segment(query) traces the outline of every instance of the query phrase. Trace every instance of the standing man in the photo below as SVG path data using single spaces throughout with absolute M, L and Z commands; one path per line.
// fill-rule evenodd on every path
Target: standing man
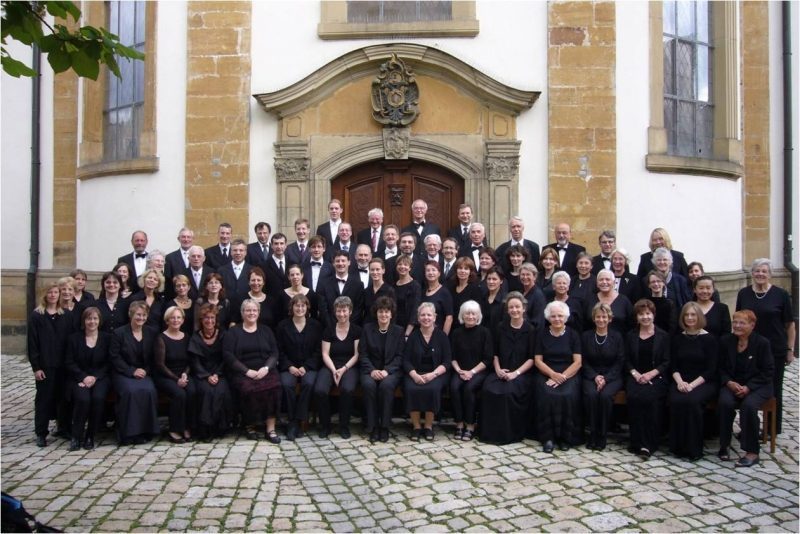
M 501 265 L 505 273 L 511 272 L 511 266 L 505 255 L 509 248 L 514 245 L 521 245 L 529 252 L 529 262 L 534 265 L 538 265 L 540 254 L 540 247 L 536 242 L 526 239 L 523 236 L 525 227 L 523 219 L 518 216 L 512 216 L 509 220 L 508 226 L 511 239 L 499 246 L 496 250 L 496 254 Z
M 129 266 L 131 288 L 134 294 L 141 289 L 138 283 L 138 277 L 146 270 L 148 237 L 144 231 L 138 230 L 133 232 L 131 239 L 131 243 L 134 251 L 118 258 L 117 263 L 124 263 Z
M 287 246 L 285 254 L 287 257 L 289 265 L 301 265 L 303 260 L 309 255 L 308 247 L 310 228 L 310 224 L 307 218 L 299 218 L 295 220 L 294 227 L 297 240 Z
M 598 241 L 600 248 L 600 254 L 594 256 L 592 261 L 593 265 L 592 270 L 592 274 L 596 275 L 601 269 L 612 269 L 611 262 L 611 254 L 616 248 L 616 238 L 614 230 L 605 229 L 599 236 Z
M 179 249 L 169 253 L 165 258 L 165 268 L 164 272 L 165 278 L 165 288 L 166 298 L 169 299 L 175 297 L 172 279 L 175 275 L 184 273 L 189 267 L 189 250 L 193 245 L 194 232 L 184 226 L 179 232 L 177 238 L 180 244 Z
M 424 262 L 425 264 L 429 261 L 436 261 L 442 267 L 442 258 L 440 254 L 442 243 L 440 236 L 436 234 L 430 234 L 424 238 L 424 243 L 425 253 L 423 254 Z
M 226 222 L 222 222 L 218 228 L 218 244 L 205 249 L 206 260 L 206 264 L 214 270 L 229 262 L 231 256 L 230 245 L 232 234 L 232 226 Z
M 354 304 L 350 321 L 360 326 L 363 312 L 363 297 L 364 287 L 359 278 L 350 273 L 350 256 L 344 251 L 340 250 L 335 253 L 333 264 L 335 272 L 334 278 L 323 285 L 319 285 L 319 311 L 320 321 L 327 327 L 334 328 L 336 323 L 334 300 L 340 296 L 348 296 Z
M 369 263 L 373 257 L 369 245 L 361 244 L 357 246 L 355 255 L 356 261 L 355 267 L 353 272 L 358 276 L 364 287 L 365 290 L 370 283 L 369 270 Z
M 456 238 L 448 237 L 442 242 L 442 273 L 440 281 L 444 284 L 455 276 L 455 272 L 454 265 L 457 258 L 458 250 L 458 242 Z
M 326 280 L 333 278 L 334 274 L 334 270 L 331 263 L 325 259 L 325 241 L 323 237 L 317 235 L 312 237 L 309 241 L 309 255 L 304 261 L 302 265 L 305 286 L 311 288 L 314 292 L 318 292 L 319 283 L 326 284 Z
M 424 276 L 424 260 L 421 254 L 416 254 L 416 232 L 404 232 L 400 235 L 399 244 L 400 253 L 386 261 L 386 274 L 385 281 L 393 286 L 397 279 L 396 264 L 397 260 L 401 255 L 409 257 L 412 261 L 410 276 L 421 284 L 425 283 Z
M 341 200 L 336 199 L 331 199 L 328 205 L 329 219 L 328 221 L 318 226 L 315 234 L 322 236 L 326 241 L 326 249 L 330 251 L 334 249 L 338 234 L 339 226 L 342 222 L 342 217 L 343 212 Z
M 398 227 L 392 223 L 384 227 L 383 238 L 385 245 L 382 255 L 384 260 L 388 260 L 399 254 L 398 243 L 400 233 Z
M 420 254 L 423 253 L 423 240 L 428 235 L 434 234 L 441 235 L 441 231 L 438 225 L 428 222 L 426 218 L 428 207 L 427 203 L 422 199 L 415 199 L 412 204 L 412 223 L 402 229 L 403 233 L 408 232 L 412 232 L 416 234 L 417 238 L 417 243 L 416 252 Z
M 270 241 L 271 227 L 267 222 L 260 221 L 255 225 L 254 229 L 257 239 L 255 242 L 248 244 L 247 249 L 246 262 L 253 266 L 262 266 L 266 261 L 270 254 L 270 250 L 269 245 Z
M 189 296 L 192 300 L 196 300 L 200 295 L 205 284 L 207 277 L 215 271 L 205 263 L 205 253 L 201 246 L 193 245 L 189 250 L 189 267 L 185 272 L 190 282 L 190 289 Z
M 563 222 L 556 225 L 554 230 L 556 242 L 546 246 L 556 249 L 559 255 L 559 260 L 560 268 L 568 273 L 572 277 L 577 276 L 576 262 L 579 253 L 585 251 L 585 247 L 571 242 L 571 229 L 569 224 Z
M 368 217 L 369 227 L 358 232 L 356 239 L 358 244 L 365 244 L 369 246 L 373 256 L 377 256 L 382 255 L 386 245 L 382 236 L 383 230 L 383 224 L 384 214 L 382 210 L 378 207 L 371 209 L 368 213 Z
M 287 240 L 284 234 L 279 232 L 271 235 L 271 255 L 264 265 L 265 269 L 266 285 L 268 292 L 274 296 L 278 296 L 279 292 L 289 286 L 290 284 L 287 274 L 287 259 L 285 255 Z
M 247 245 L 245 241 L 241 239 L 237 239 L 231 242 L 231 251 L 232 261 L 220 267 L 217 272 L 222 276 L 225 292 L 232 305 L 236 307 L 243 301 L 249 290 L 249 281 L 251 266 L 245 261 L 246 255 Z
M 460 251 L 460 256 L 470 257 L 478 268 L 480 264 L 479 259 L 480 254 L 485 247 L 485 228 L 483 224 L 478 222 L 473 222 L 469 228 L 469 242 L 466 247 L 462 247 Z
M 458 206 L 458 217 L 460 224 L 452 228 L 448 232 L 448 236 L 455 239 L 459 249 L 459 251 L 469 246 L 469 228 L 473 218 L 473 212 L 471 206 L 465 203 Z
M 348 222 L 343 222 L 339 225 L 337 241 L 334 247 L 328 249 L 329 259 L 331 262 L 336 252 L 340 250 L 347 252 L 352 262 L 355 259 L 356 245 L 352 238 L 352 226 Z

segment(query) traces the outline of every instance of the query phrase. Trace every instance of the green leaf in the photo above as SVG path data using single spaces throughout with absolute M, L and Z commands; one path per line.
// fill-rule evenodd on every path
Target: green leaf
M 70 54 L 71 64 L 74 71 L 80 76 L 96 80 L 99 74 L 99 64 L 97 60 L 90 57 L 86 54 L 84 50 L 80 50 Z
M 70 68 L 72 64 L 70 56 L 63 48 L 57 48 L 48 54 L 48 61 L 55 73 L 63 72 Z
M 37 75 L 36 71 L 32 69 L 23 63 L 10 57 L 10 56 L 5 55 L 1 58 L 3 71 L 16 78 L 23 76 L 32 77 Z
M 62 42 L 59 38 L 54 35 L 47 35 L 41 39 L 39 43 L 40 49 L 44 52 L 48 53 L 57 48 L 61 47 Z
M 81 11 L 72 1 L 49 1 L 45 3 L 48 12 L 55 17 L 59 17 L 66 20 L 68 13 L 76 22 L 81 17 Z

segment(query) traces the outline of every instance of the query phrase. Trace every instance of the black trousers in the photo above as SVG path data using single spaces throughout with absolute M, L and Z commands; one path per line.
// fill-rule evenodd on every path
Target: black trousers
M 286 371 L 280 373 L 281 384 L 285 395 L 287 415 L 290 423 L 304 421 L 308 419 L 308 412 L 318 373 L 316 370 L 306 370 L 305 376 L 299 378 Z M 296 384 L 300 383 L 300 391 L 299 396 L 295 394 Z
M 187 386 L 184 388 L 179 387 L 175 380 L 162 376 L 155 376 L 154 380 L 157 390 L 165 394 L 169 397 L 169 431 L 175 433 L 183 434 L 186 430 L 194 430 L 196 426 L 197 400 L 197 389 L 195 379 L 190 376 Z
M 759 409 L 773 394 L 770 387 L 764 387 L 751 392 L 743 399 L 739 399 L 726 387 L 722 387 L 719 394 L 718 409 L 720 421 L 720 433 L 719 440 L 721 449 L 730 446 L 732 435 L 732 427 L 737 407 L 740 411 L 740 441 L 741 447 L 745 452 L 758 454 L 760 450 L 760 442 L 758 437 L 760 425 L 758 414 Z
M 632 378 L 627 379 L 626 384 L 627 405 L 628 409 L 631 445 L 635 449 L 646 448 L 652 453 L 657 451 L 661 433 L 661 418 L 664 407 L 664 402 L 668 389 L 667 380 L 660 376 L 653 379 L 652 384 L 640 384 Z
M 487 373 L 485 371 L 474 375 L 469 381 L 462 380 L 458 374 L 454 372 L 450 381 L 450 395 L 455 423 L 465 423 L 471 425 L 475 424 L 478 402 L 478 396 L 481 389 Z
M 391 419 L 394 399 L 394 394 L 397 386 L 400 380 L 399 374 L 390 374 L 382 380 L 376 381 L 368 374 L 361 374 L 361 384 L 362 388 L 365 412 L 365 427 L 368 433 L 378 428 L 388 429 L 391 423 Z
M 613 416 L 613 398 L 622 387 L 624 381 L 620 378 L 607 382 L 602 390 L 598 391 L 594 380 L 582 379 L 582 393 L 585 413 L 588 420 L 589 434 L 589 443 L 603 447 L 607 445 L 607 435 Z
M 76 383 L 71 384 L 72 404 L 72 424 L 71 433 L 73 438 L 81 441 L 86 437 L 94 437 L 98 429 L 102 428 L 105 404 L 110 385 L 110 378 L 106 377 L 96 381 L 92 388 L 81 387 Z M 88 419 L 88 428 L 86 425 Z
M 34 405 L 35 410 L 34 419 L 35 432 L 37 436 L 46 436 L 49 432 L 49 420 L 57 419 L 58 429 L 69 433 L 71 420 L 71 410 L 68 405 L 65 394 L 66 378 L 62 368 L 42 368 L 46 379 L 35 382 L 36 390 Z
M 333 375 L 329 369 L 325 367 L 318 372 L 316 381 L 314 387 L 314 396 L 316 405 L 318 412 L 320 423 L 324 428 L 329 428 L 331 423 L 330 391 L 334 384 Z M 352 409 L 354 393 L 359 379 L 358 371 L 354 369 L 350 369 L 344 373 L 339 384 L 339 424 L 340 428 L 349 427 L 351 413 Z

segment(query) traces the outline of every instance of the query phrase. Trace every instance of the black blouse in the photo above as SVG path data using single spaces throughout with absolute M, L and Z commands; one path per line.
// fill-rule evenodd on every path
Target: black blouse
M 337 369 L 345 365 L 347 361 L 356 354 L 356 342 L 361 338 L 361 328 L 357 325 L 350 323 L 348 333 L 344 340 L 338 338 L 336 334 L 336 329 L 335 325 L 328 328 L 323 332 L 322 341 L 330 342 L 329 356 Z
M 190 369 L 190 363 L 187 348 L 189 337 L 185 333 L 183 338 L 179 340 L 172 339 L 164 333 L 161 333 L 156 340 L 154 350 L 154 356 L 155 368 L 158 374 L 173 380 L 178 380 L 183 373 L 189 374 Z
M 532 324 L 524 321 L 520 328 L 513 327 L 508 320 L 501 322 L 494 336 L 495 349 L 494 354 L 498 358 L 498 362 L 501 369 L 515 370 L 522 365 L 528 360 L 533 360 L 534 356 L 536 340 L 536 332 Z
M 259 324 L 253 333 L 245 331 L 241 325 L 236 325 L 227 332 L 223 341 L 224 358 L 227 366 L 234 373 L 244 375 L 250 370 L 257 370 L 266 365 L 272 371 L 278 363 L 278 351 L 276 341 L 271 329 Z
M 66 368 L 73 380 L 81 382 L 88 376 L 93 376 L 98 380 L 108 376 L 109 368 L 109 354 L 111 339 L 111 335 L 105 332 L 98 332 L 95 346 L 91 348 L 87 346 L 85 332 L 74 332 L 68 339 L 66 354 Z
M 397 315 L 395 323 L 404 328 L 409 324 L 417 324 L 417 309 L 421 301 L 422 290 L 420 284 L 414 280 L 404 285 L 395 285 L 395 292 L 397 308 Z
M 59 368 L 64 366 L 64 356 L 68 338 L 72 334 L 74 325 L 72 312 L 65 310 L 60 313 L 50 314 L 46 312 L 42 313 L 34 311 L 29 318 L 27 336 L 29 361 L 34 372 L 46 368 Z
M 421 302 L 429 302 L 434 305 L 436 313 L 436 325 L 439 329 L 443 327 L 447 316 L 453 316 L 453 306 L 452 297 L 449 292 L 444 286 L 441 286 L 432 294 L 428 296 L 427 291 L 423 293 Z
M 200 379 L 206 379 L 212 375 L 222 375 L 224 371 L 223 344 L 224 333 L 221 329 L 217 334 L 217 336 L 213 343 L 209 345 L 204 341 L 200 332 L 195 332 L 190 338 L 187 350 L 189 353 L 194 376 Z
M 490 369 L 492 362 L 492 358 L 494 354 L 492 335 L 488 328 L 481 325 L 477 325 L 469 328 L 463 326 L 452 333 L 451 341 L 453 361 L 458 363 L 460 368 L 464 370 L 470 370 L 482 362 Z
M 790 295 L 783 289 L 773 285 L 762 297 L 758 297 L 751 286 L 741 289 L 737 295 L 736 310 L 748 309 L 754 312 L 757 318 L 755 332 L 765 337 L 769 340 L 772 352 L 775 357 L 784 358 L 788 349 L 786 333 L 786 324 L 792 322 L 792 307 Z
M 276 332 L 279 354 L 279 370 L 288 371 L 291 366 L 308 370 L 316 370 L 320 368 L 322 363 L 321 356 L 321 345 L 323 330 L 322 323 L 312 318 L 307 318 L 305 326 L 302 331 L 298 331 L 291 317 L 282 321 L 278 326 Z
M 451 366 L 452 356 L 450 343 L 448 338 L 440 328 L 434 328 L 430 339 L 427 343 L 418 327 L 411 334 L 406 343 L 404 351 L 403 366 L 405 372 L 409 373 L 414 370 L 421 374 L 432 371 L 441 364 L 447 371 Z
M 710 334 L 691 335 L 683 333 L 673 336 L 671 344 L 671 358 L 672 372 L 679 372 L 684 382 L 690 382 L 701 376 L 708 382 L 717 382 L 717 374 L 718 347 L 716 339 Z
M 621 334 L 615 330 L 609 329 L 607 334 L 604 338 L 596 334 L 595 330 L 585 331 L 582 336 L 582 377 L 592 381 L 599 375 L 603 376 L 607 382 L 621 378 L 625 357 L 624 340 Z
M 535 353 L 542 356 L 542 361 L 554 371 L 561 373 L 569 367 L 574 362 L 574 354 L 581 354 L 582 350 L 581 345 L 580 336 L 576 330 L 567 325 L 563 334 L 556 336 L 551 335 L 549 328 L 543 328 L 537 339 Z

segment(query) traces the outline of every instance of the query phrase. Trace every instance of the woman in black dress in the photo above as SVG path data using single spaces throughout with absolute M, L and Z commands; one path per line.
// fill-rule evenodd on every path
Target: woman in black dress
M 181 327 L 185 320 L 184 311 L 177 307 L 169 307 L 163 316 L 168 328 L 156 338 L 154 349 L 155 363 L 154 381 L 158 390 L 169 398 L 169 440 L 173 443 L 183 443 L 192 440 L 192 432 L 196 426 L 196 399 L 197 389 L 194 377 L 190 375 L 191 366 L 187 348 L 189 336 L 182 331 Z
M 87 273 L 81 269 L 74 269 L 69 276 L 75 280 L 75 286 L 74 299 L 77 304 L 81 304 L 85 307 L 92 304 L 90 303 L 95 300 L 95 296 L 90 292 L 85 290 L 88 277 Z
M 157 332 L 145 326 L 149 311 L 145 302 L 135 301 L 129 307 L 130 324 L 117 328 L 112 337 L 109 356 L 113 369 L 112 378 L 113 388 L 117 395 L 116 412 L 116 425 L 118 440 L 120 445 L 145 443 L 160 432 L 157 411 L 158 392 L 152 379 L 153 363 L 153 348 Z
M 615 277 L 615 288 L 621 294 L 626 296 L 631 303 L 635 303 L 641 298 L 642 292 L 642 283 L 639 277 L 629 271 L 630 258 L 626 250 L 622 248 L 616 248 L 611 255 L 611 269 Z
M 671 239 L 667 231 L 663 228 L 655 228 L 651 233 L 649 241 L 649 247 L 650 251 L 642 254 L 640 260 L 637 276 L 641 279 L 650 271 L 654 269 L 655 265 L 655 261 L 653 257 L 655 249 L 664 248 L 670 252 L 674 262 L 671 266 L 671 271 L 684 277 L 688 276 L 688 267 L 683 253 L 673 249 Z
M 465 256 L 457 258 L 454 264 L 455 275 L 451 277 L 446 283 L 447 287 L 451 294 L 453 301 L 453 310 L 460 310 L 463 303 L 469 300 L 481 301 L 481 291 L 477 283 L 478 277 L 476 268 L 473 259 Z M 454 330 L 461 326 L 456 322 L 453 326 Z
M 196 312 L 201 326 L 189 339 L 188 351 L 190 356 L 193 376 L 197 387 L 197 433 L 200 440 L 207 441 L 214 437 L 221 437 L 230 429 L 234 422 L 234 403 L 228 380 L 225 373 L 225 365 L 223 355 L 223 332 L 218 326 L 218 311 L 214 304 L 207 303 L 200 306 Z
M 716 339 L 704 329 L 705 319 L 699 305 L 694 302 L 688 302 L 681 311 L 679 321 L 683 331 L 673 337 L 671 345 L 672 351 L 671 359 L 673 383 L 669 392 L 670 418 L 670 450 L 676 457 L 687 457 L 691 462 L 701 459 L 703 454 L 704 416 L 705 405 L 718 395 L 717 376 L 718 347 Z
M 130 299 L 131 302 L 139 300 L 143 301 L 148 305 L 149 313 L 146 325 L 158 331 L 162 330 L 162 318 L 165 311 L 163 294 L 164 282 L 164 278 L 162 273 L 153 269 L 148 269 L 139 278 L 139 284 L 140 290 L 132 295 Z
M 519 271 L 522 264 L 528 262 L 530 259 L 530 255 L 527 249 L 520 245 L 511 245 L 506 252 L 506 264 L 510 266 L 510 271 L 506 275 L 506 279 L 508 291 L 521 291 L 522 285 L 519 279 Z
M 653 270 L 648 273 L 645 278 L 649 292 L 649 299 L 655 306 L 656 326 L 671 335 L 677 331 L 678 325 L 678 309 L 674 301 L 665 296 L 666 286 L 664 275 L 660 271 Z
M 244 300 L 252 300 L 259 304 L 260 309 L 258 318 L 258 322 L 263 325 L 268 326 L 273 332 L 277 326 L 278 322 L 287 315 L 279 310 L 279 301 L 273 296 L 268 294 L 264 291 L 266 278 L 263 270 L 259 267 L 252 267 L 249 276 L 249 292 L 245 295 Z M 239 312 L 233 320 L 236 323 L 240 323 L 244 320 L 241 314 L 241 306 L 239 306 Z M 236 312 L 236 304 L 234 303 L 234 312 Z
M 197 330 L 200 326 L 200 318 L 197 314 L 201 305 L 205 304 L 212 304 L 216 307 L 217 313 L 217 327 L 223 332 L 234 324 L 234 315 L 240 315 L 234 312 L 233 308 L 234 304 L 226 297 L 223 278 L 219 273 L 211 273 L 206 279 L 200 295 L 196 300 L 192 309 L 187 311 L 185 308 L 184 310 L 189 318 L 188 311 L 192 311 L 195 321 L 192 326 Z M 176 304 L 183 307 L 176 297 Z M 186 277 L 187 289 L 187 293 L 189 281 Z M 176 285 L 176 293 L 178 289 Z
M 485 287 L 485 279 L 490 270 L 499 266 L 499 261 L 494 249 L 490 247 L 484 247 L 479 254 L 478 276 L 479 280 L 479 285 L 483 290 Z
M 181 326 L 181 331 L 190 337 L 196 330 L 197 326 L 195 323 L 195 312 L 196 306 L 189 297 L 190 283 L 189 278 L 181 273 L 172 277 L 172 290 L 175 295 L 172 299 L 165 300 L 163 304 L 163 309 L 165 310 L 171 307 L 177 307 L 183 311 L 185 320 Z M 210 276 L 220 276 L 214 273 Z
M 772 354 L 769 341 L 764 337 L 754 332 L 757 322 L 755 315 L 750 309 L 734 312 L 732 323 L 733 334 L 724 335 L 720 341 L 720 383 L 722 387 L 719 393 L 718 409 L 720 420 L 720 449 L 717 456 L 723 461 L 731 460 L 729 451 L 736 408 L 740 410 L 739 424 L 741 429 L 740 438 L 741 447 L 745 454 L 735 465 L 739 467 L 749 467 L 757 464 L 760 447 L 759 431 L 760 425 L 758 412 L 763 404 L 773 396 L 773 379 L 775 359 Z
M 406 375 L 405 382 L 405 395 L 406 409 L 410 416 L 413 428 L 411 438 L 415 442 L 423 438 L 429 441 L 434 439 L 433 425 L 434 415 L 440 410 L 442 391 L 447 384 L 447 370 L 451 365 L 451 346 L 446 334 L 436 326 L 436 313 L 434 304 L 424 301 L 418 308 L 417 318 L 419 325 L 408 338 L 404 350 L 403 367 Z M 420 418 L 424 412 L 424 427 Z
M 426 280 L 425 289 L 422 296 L 422 302 L 428 302 L 433 304 L 436 312 L 436 326 L 442 330 L 446 335 L 449 335 L 453 321 L 453 308 L 452 297 L 447 289 L 440 283 L 441 273 L 441 268 L 438 262 L 434 261 L 428 261 L 425 265 L 425 276 Z
M 400 381 L 405 341 L 403 328 L 392 322 L 396 307 L 394 300 L 386 296 L 380 296 L 371 307 L 373 320 L 364 325 L 359 346 L 359 359 L 361 374 L 361 384 L 364 401 L 366 428 L 371 443 L 388 441 L 395 390 Z
M 736 310 L 752 310 L 758 320 L 754 331 L 769 340 L 774 360 L 773 387 L 774 394 L 777 399 L 777 432 L 782 433 L 782 386 L 785 367 L 793 362 L 795 358 L 796 326 L 793 319 L 791 297 L 787 291 L 771 284 L 772 262 L 766 258 L 759 258 L 754 261 L 751 267 L 752 284 L 740 290 L 737 296 Z
M 536 282 L 538 275 L 538 269 L 533 263 L 524 263 L 520 268 L 520 280 L 522 284 L 522 295 L 527 303 L 526 310 L 526 318 L 537 330 L 544 322 L 543 312 L 547 302 L 544 294 Z
M 604 269 L 596 274 L 597 289 L 597 293 L 590 295 L 584 306 L 584 317 L 591 318 L 591 311 L 598 302 L 606 304 L 612 309 L 613 315 L 612 321 L 609 327 L 619 332 L 624 337 L 631 328 L 634 323 L 635 318 L 631 302 L 623 295 L 616 291 L 615 286 L 615 277 L 612 271 Z M 591 321 L 584 321 L 584 330 L 588 330 L 594 327 Z
M 290 285 L 279 293 L 280 297 L 280 302 L 279 307 L 280 317 L 292 316 L 292 312 L 290 308 L 290 301 L 296 295 L 301 294 L 307 297 L 309 308 L 308 313 L 308 317 L 318 319 L 318 311 L 317 294 L 310 288 L 303 285 L 303 272 L 301 267 L 295 263 L 287 267 L 287 275 Z
M 130 303 L 128 299 L 122 297 L 120 293 L 122 283 L 118 275 L 113 272 L 107 272 L 102 275 L 101 282 L 101 289 L 98 300 L 95 304 L 100 311 L 101 315 L 101 330 L 112 334 L 118 328 L 129 323 L 128 311 Z
M 550 327 L 543 328 L 537 339 L 534 362 L 538 371 L 535 375 L 535 383 L 537 435 L 545 453 L 552 453 L 554 449 L 554 441 L 563 452 L 578 443 L 582 427 L 580 423 L 580 373 L 582 354 L 579 332 L 567 325 L 570 311 L 566 303 L 554 300 L 545 307 L 544 316 Z
M 245 438 L 253 440 L 258 440 L 258 426 L 265 424 L 265 439 L 276 445 L 281 441 L 275 430 L 276 418 L 280 411 L 281 393 L 279 374 L 277 369 L 278 359 L 277 343 L 271 329 L 259 322 L 260 303 L 251 299 L 244 299 L 240 308 L 242 323 L 233 327 L 226 332 L 223 341 L 223 351 L 229 377 L 234 388 L 238 391 L 238 395 Z
M 595 328 L 582 333 L 582 388 L 584 411 L 588 420 L 589 434 L 587 448 L 594 450 L 602 450 L 606 447 L 608 430 L 612 422 L 614 397 L 623 387 L 622 371 L 625 359 L 624 346 L 624 339 L 618 331 L 608 328 L 613 318 L 613 312 L 607 304 L 597 303 L 592 309 L 592 318 Z
M 482 295 L 479 302 L 482 310 L 482 323 L 494 333 L 504 317 L 504 301 L 506 294 L 504 290 L 504 276 L 500 267 L 492 267 L 487 274 L 484 281 L 485 285 L 482 289 Z
M 520 441 L 525 437 L 530 419 L 532 399 L 532 365 L 536 339 L 535 330 L 531 323 L 526 320 L 525 308 L 527 303 L 520 292 L 511 292 L 506 298 L 504 306 L 507 317 L 492 334 L 494 345 L 494 355 L 492 361 L 492 368 L 485 379 L 481 393 L 481 424 L 479 428 L 481 441 L 499 444 L 505 444 Z
M 570 296 L 581 300 L 586 303 L 592 294 L 596 291 L 596 281 L 592 271 L 593 266 L 592 261 L 592 256 L 586 252 L 580 252 L 577 257 L 576 264 L 578 275 L 571 279 L 569 291 Z
M 538 268 L 539 268 L 539 275 L 537 279 L 538 284 L 545 294 L 546 298 L 551 293 L 552 289 L 549 287 L 552 281 L 552 275 L 556 272 L 560 270 L 559 255 L 555 249 L 550 247 L 545 247 L 540 256 Z
M 397 314 L 396 324 L 404 328 L 406 337 L 408 337 L 416 324 L 416 312 L 422 297 L 422 288 L 419 282 L 413 279 L 410 274 L 412 265 L 412 259 L 404 255 L 397 258 L 396 262 L 397 280 L 395 284 L 395 294 L 397 306 Z
M 346 296 L 339 296 L 334 301 L 335 324 L 325 329 L 322 338 L 322 367 L 319 372 L 314 387 L 314 396 L 320 422 L 319 437 L 325 439 L 330 433 L 331 422 L 330 391 L 335 385 L 339 390 L 339 435 L 344 439 L 349 439 L 351 432 L 349 426 L 354 394 L 359 380 L 358 370 L 352 370 L 358 360 L 358 348 L 361 335 L 361 328 L 350 321 L 353 310 L 352 300 Z
M 311 310 L 310 302 L 306 295 L 298 293 L 291 298 L 289 305 L 290 317 L 280 322 L 276 332 L 279 354 L 279 364 L 281 383 L 287 403 L 286 410 L 288 418 L 287 438 L 291 441 L 302 436 L 302 423 L 307 420 L 312 395 L 318 372 L 321 366 L 321 348 L 323 328 L 320 322 L 310 316 Z M 300 393 L 296 394 L 296 387 L 299 383 Z
M 655 326 L 655 305 L 647 299 L 641 299 L 634 306 L 634 312 L 639 326 L 626 335 L 626 371 L 629 375 L 626 381 L 626 390 L 631 442 L 629 451 L 647 459 L 657 450 L 660 436 L 660 419 L 669 384 L 666 375 L 670 366 L 670 340 L 668 334 Z
M 553 292 L 550 302 L 557 301 L 565 303 L 569 309 L 569 316 L 567 321 L 567 325 L 578 333 L 582 332 L 584 328 L 583 319 L 583 313 L 582 309 L 584 305 L 583 301 L 572 296 L 569 292 L 571 281 L 570 275 L 565 271 L 559 271 L 553 274 L 551 285 Z
M 133 302 L 130 298 L 133 292 L 132 276 L 128 264 L 124 263 L 119 263 L 111 270 L 117 274 L 120 280 L 120 294 L 123 298 L 128 299 Z
M 66 367 L 73 406 L 71 431 L 72 437 L 69 450 L 76 451 L 82 446 L 87 450 L 91 450 L 95 447 L 94 438 L 97 431 L 103 427 L 103 418 L 106 399 L 110 384 L 109 369 L 109 355 L 111 335 L 100 331 L 100 312 L 96 307 L 88 306 L 81 315 L 82 331 L 72 334 L 69 339 L 66 354 Z
M 458 320 L 464 327 L 454 330 L 451 338 L 453 375 L 450 381 L 450 395 L 456 426 L 454 437 L 457 440 L 469 441 L 473 439 L 475 429 L 478 395 L 486 377 L 486 371 L 491 363 L 493 355 L 493 345 L 491 333 L 487 328 L 481 325 L 482 317 L 480 306 L 476 301 L 471 300 L 464 303 L 459 309 Z
M 704 315 L 706 322 L 705 329 L 718 340 L 721 336 L 731 332 L 731 321 L 729 308 L 726 304 L 714 299 L 716 292 L 712 276 L 702 275 L 694 280 L 694 288 L 695 300 L 699 305 Z
M 385 272 L 385 264 L 383 259 L 376 257 L 371 259 L 368 266 L 370 281 L 364 292 L 364 307 L 365 313 L 369 313 L 375 303 L 380 297 L 385 296 L 395 300 L 395 290 L 391 285 L 384 282 Z
M 64 389 L 66 382 L 64 375 L 64 358 L 68 337 L 72 334 L 74 323 L 71 312 L 59 308 L 60 293 L 58 285 L 53 282 L 44 289 L 39 303 L 30 316 L 28 323 L 27 341 L 28 345 L 28 356 L 36 383 L 36 393 L 34 407 L 34 424 L 38 447 L 45 447 L 50 419 L 57 419 L 59 436 L 69 431 L 71 412 L 66 411 Z

